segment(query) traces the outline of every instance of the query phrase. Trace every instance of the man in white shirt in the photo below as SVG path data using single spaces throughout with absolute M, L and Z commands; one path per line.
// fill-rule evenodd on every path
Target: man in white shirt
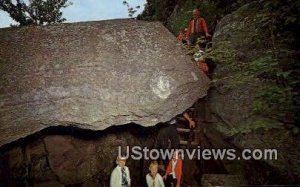
M 111 175 L 110 182 L 110 187 L 130 187 L 131 183 L 130 173 L 128 168 L 129 167 L 125 166 L 126 162 L 126 158 L 124 157 L 118 157 L 116 161 L 117 165 L 113 171 Z
M 151 163 L 149 167 L 150 173 L 146 175 L 146 179 L 147 185 L 149 187 L 165 187 L 163 180 L 161 176 L 158 172 L 158 163 L 155 161 L 151 162 Z

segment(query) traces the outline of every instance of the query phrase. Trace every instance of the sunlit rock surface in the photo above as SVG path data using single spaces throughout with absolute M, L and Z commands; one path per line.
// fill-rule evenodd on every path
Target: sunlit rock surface
M 133 122 L 145 126 L 151 126 L 161 122 L 170 120 L 174 116 L 182 112 L 191 105 L 199 98 L 205 96 L 208 88 L 209 80 L 203 73 L 199 71 L 177 42 L 174 36 L 160 23 L 129 20 L 113 20 L 107 21 L 65 24 L 46 26 L 0 29 L 0 132 L 0 146 L 21 138 L 50 126 L 63 125 L 70 125 L 88 129 L 102 130 L 113 125 L 119 125 Z

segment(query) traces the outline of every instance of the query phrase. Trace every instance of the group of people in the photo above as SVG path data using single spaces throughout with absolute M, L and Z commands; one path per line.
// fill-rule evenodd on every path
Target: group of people
M 158 134 L 155 147 L 159 149 L 168 150 L 172 152 L 171 161 L 166 158 L 164 160 L 158 159 L 161 164 L 165 169 L 160 170 L 160 173 L 158 172 L 160 167 L 157 160 L 151 162 L 149 166 L 149 172 L 146 176 L 146 183 L 148 187 L 180 187 L 182 182 L 182 170 L 183 162 L 181 158 L 180 151 L 177 150 L 180 149 L 180 143 L 179 136 L 175 128 L 180 124 L 187 126 L 191 129 L 195 129 L 196 125 L 191 107 L 181 114 L 175 117 L 165 124 Z M 130 187 L 131 185 L 130 171 L 126 164 L 127 157 L 118 156 L 116 160 L 116 166 L 111 174 L 110 181 L 110 187 Z M 159 174 L 162 172 L 163 176 Z
M 162 178 L 162 176 L 158 173 L 159 166 L 157 161 L 152 161 L 149 166 L 149 172 L 146 176 L 146 183 L 148 187 L 180 187 L 182 174 L 182 160 L 179 154 L 176 150 L 173 155 L 171 160 L 169 162 L 165 173 Z M 126 165 L 126 158 L 124 157 L 118 157 L 116 161 L 117 165 L 113 171 L 111 175 L 110 182 L 110 187 L 130 187 L 131 185 L 131 181 L 129 169 Z
M 182 119 L 186 123 L 182 125 L 188 125 L 190 129 L 194 129 L 196 127 L 196 123 L 193 117 L 192 108 L 186 110 L 183 114 L 177 116 L 165 124 L 158 134 L 155 147 L 159 149 L 168 150 L 172 151 L 173 153 L 171 160 L 166 159 L 164 160 L 160 160 L 161 165 L 160 166 L 164 165 L 165 169 L 160 170 L 160 173 L 158 172 L 160 167 L 157 160 L 151 162 L 149 166 L 149 172 L 146 176 L 146 183 L 148 187 L 180 187 L 182 182 L 182 170 L 183 162 L 179 151 L 176 150 L 180 149 L 179 137 L 176 128 L 179 124 L 182 124 Z M 131 181 L 129 169 L 126 165 L 126 157 L 118 156 L 116 160 L 116 166 L 111 174 L 110 183 L 110 187 L 131 187 Z M 162 172 L 163 176 L 159 174 Z
M 199 49 L 196 53 L 195 52 L 194 59 L 199 69 L 206 73 L 208 75 L 210 74 L 210 70 L 214 68 L 214 65 L 207 61 L 203 56 L 206 46 L 206 42 L 197 42 L 202 39 L 200 38 L 206 38 L 204 39 L 211 37 L 211 35 L 209 34 L 207 25 L 205 19 L 200 16 L 200 12 L 198 9 L 194 9 L 193 12 L 193 18 L 189 23 L 187 28 L 186 28 L 178 34 L 177 39 L 179 41 L 190 46 L 191 46 L 195 47 Z
M 171 160 L 166 160 L 168 161 L 164 163 L 167 167 L 162 177 L 159 172 L 159 165 L 157 161 L 152 161 L 149 166 L 149 172 L 146 176 L 145 181 L 148 187 L 180 187 L 182 180 L 182 166 L 183 162 L 179 154 L 176 150 L 173 155 Z M 207 25 L 204 19 L 200 15 L 200 11 L 197 9 L 193 9 L 193 19 L 189 22 L 188 27 L 183 30 L 178 36 L 177 39 L 182 42 L 190 46 L 199 46 L 199 52 L 194 55 L 194 60 L 199 64 L 197 66 L 205 64 L 205 61 L 201 54 L 203 50 L 200 45 L 197 44 L 197 40 L 202 37 L 210 37 L 208 30 Z M 168 122 L 168 123 L 158 136 L 158 145 L 155 146 L 165 149 L 175 149 L 179 148 L 179 138 L 175 126 L 178 122 L 178 117 Z M 118 156 L 116 160 L 117 165 L 114 169 L 111 174 L 110 181 L 110 187 L 131 187 L 131 181 L 129 169 L 126 165 L 126 158 L 124 157 Z M 192 117 L 190 109 L 186 110 L 181 117 L 188 123 L 190 129 L 195 128 L 196 124 Z M 207 67 L 198 67 L 205 72 L 208 71 Z

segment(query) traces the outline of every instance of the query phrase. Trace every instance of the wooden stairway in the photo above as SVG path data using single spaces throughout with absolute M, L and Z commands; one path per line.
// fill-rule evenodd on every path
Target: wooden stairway
M 196 147 L 200 145 L 199 138 L 199 134 L 200 130 L 185 128 L 176 128 L 177 131 L 180 137 L 180 144 L 182 148 L 191 148 Z M 183 138 L 183 137 L 187 137 L 188 138 Z

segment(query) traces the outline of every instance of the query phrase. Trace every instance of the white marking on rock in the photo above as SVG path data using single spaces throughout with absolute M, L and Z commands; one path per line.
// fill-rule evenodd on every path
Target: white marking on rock
M 151 83 L 152 90 L 156 95 L 162 99 L 166 99 L 171 93 L 170 87 L 170 82 L 168 77 L 164 75 L 160 75 L 152 79 L 152 85 Z
M 196 81 L 200 80 L 199 79 L 195 72 L 191 72 L 191 74 L 194 80 Z

